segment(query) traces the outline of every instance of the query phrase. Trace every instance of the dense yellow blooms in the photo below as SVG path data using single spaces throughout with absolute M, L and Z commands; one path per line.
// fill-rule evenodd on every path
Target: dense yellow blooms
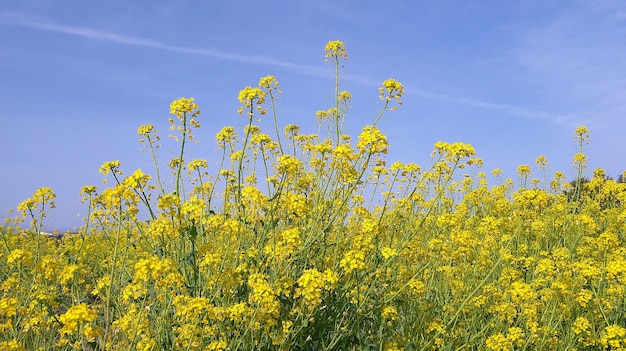
M 337 83 L 331 106 L 317 112 L 318 131 L 307 135 L 299 125 L 275 123 L 271 132 L 251 117 L 269 111 L 277 118 L 274 100 L 279 84 L 274 76 L 262 76 L 257 87 L 246 87 L 239 93 L 240 111 L 250 117 L 245 127 L 225 127 L 216 134 L 217 157 L 198 158 L 183 149 L 200 111 L 193 98 L 176 99 L 170 106 L 172 129 L 180 131 L 179 151 L 162 163 L 155 153 L 158 139 L 153 124 L 141 125 L 137 132 L 153 155 L 155 173 L 138 170 L 124 177 L 119 161 L 104 162 L 99 171 L 112 182 L 105 187 L 83 186 L 79 192 L 87 212 L 84 225 L 75 232 L 46 235 L 44 229 L 56 198 L 51 188 L 41 188 L 18 206 L 19 214 L 0 229 L 0 350 L 195 350 L 414 350 L 626 350 L 625 300 L 626 291 L 625 184 L 612 180 L 604 169 L 597 168 L 587 183 L 568 182 L 566 172 L 546 173 L 551 169 L 546 156 L 537 157 L 534 166 L 522 165 L 507 179 L 502 169 L 494 169 L 490 180 L 471 144 L 435 142 L 430 167 L 386 159 L 390 142 L 377 126 L 380 115 L 354 139 L 342 130 L 353 96 Z M 384 113 L 406 93 L 402 84 L 388 78 L 380 89 Z M 574 135 L 580 149 L 574 156 L 574 167 L 581 177 L 589 162 L 582 146 L 589 141 L 589 129 L 579 126 Z M 348 58 L 343 42 L 331 40 L 326 47 L 326 58 L 339 68 L 339 60 Z M 541 179 L 530 178 L 537 169 Z M 28 216 L 32 226 L 22 226 Z
M 389 144 L 385 135 L 384 135 L 374 126 L 366 126 L 363 131 L 359 136 L 357 146 L 361 153 L 373 154 L 374 153 L 381 153 L 386 154 Z
M 335 288 L 339 278 L 338 274 L 330 270 L 328 270 L 321 272 L 315 269 L 306 269 L 297 281 L 298 287 L 296 291 L 296 296 L 301 296 L 309 307 L 315 307 L 320 305 L 322 301 L 322 294 Z

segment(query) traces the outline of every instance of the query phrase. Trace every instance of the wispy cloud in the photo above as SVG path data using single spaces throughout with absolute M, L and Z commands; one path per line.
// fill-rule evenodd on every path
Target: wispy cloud
M 458 104 L 488 110 L 501 112 L 505 115 L 547 121 L 558 124 L 565 124 L 572 120 L 570 116 L 556 114 L 548 112 L 530 109 L 513 105 L 488 102 L 469 98 L 452 96 L 415 88 L 408 87 L 405 91 L 408 94 L 414 95 L 425 99 L 442 101 L 443 102 Z M 346 79 L 357 82 L 363 85 L 372 86 L 380 86 L 381 81 L 367 77 L 351 74 L 346 74 Z
M 236 54 L 222 51 L 191 47 L 171 45 L 152 39 L 131 36 L 103 31 L 91 28 L 71 26 L 47 22 L 16 12 L 0 12 L 0 22 L 9 24 L 52 32 L 61 33 L 95 40 L 106 41 L 118 44 L 162 50 L 209 57 L 244 63 L 274 66 L 295 70 L 308 74 L 320 74 L 327 72 L 319 67 L 298 64 L 265 56 L 252 56 Z
M 229 61 L 250 64 L 266 65 L 288 69 L 304 75 L 319 76 L 328 76 L 328 71 L 323 67 L 299 64 L 266 56 L 244 55 L 217 50 L 184 46 L 171 45 L 153 39 L 131 36 L 84 27 L 79 27 L 53 23 L 17 12 L 0 12 L 0 23 L 74 36 L 124 45 L 209 57 Z M 426 99 L 441 101 L 501 112 L 509 116 L 545 120 L 555 123 L 564 123 L 568 117 L 547 112 L 534 110 L 512 105 L 494 103 L 462 97 L 451 96 L 418 89 L 408 88 L 406 92 Z M 346 78 L 363 85 L 370 86 L 379 86 L 382 81 L 359 75 L 347 74 Z
M 525 76 L 530 81 L 543 89 L 545 94 L 567 111 L 578 116 L 577 121 L 599 129 L 613 130 L 626 128 L 624 116 L 626 109 L 626 50 L 623 44 L 626 39 L 626 12 L 621 1 L 609 1 L 603 2 L 573 2 L 570 8 L 542 23 L 534 23 L 532 29 L 524 28 L 519 30 L 518 38 L 519 44 L 510 52 L 511 60 Z

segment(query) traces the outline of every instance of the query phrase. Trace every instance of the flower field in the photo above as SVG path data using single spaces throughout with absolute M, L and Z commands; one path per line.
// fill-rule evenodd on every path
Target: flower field
M 333 107 L 317 112 L 318 134 L 301 134 L 297 124 L 280 128 L 275 102 L 280 93 L 277 78 L 268 76 L 239 92 L 239 112 L 248 125 L 241 130 L 226 126 L 215 136 L 222 160 L 188 159 L 186 150 L 202 120 L 199 107 L 192 98 L 179 98 L 170 105 L 171 142 L 178 149 L 175 159 L 161 161 L 159 147 L 164 142 L 153 125 L 140 125 L 137 135 L 154 162 L 154 172 L 125 171 L 119 161 L 105 162 L 99 170 L 108 182 L 101 188 L 92 185 L 81 188 L 88 219 L 79 232 L 56 238 L 40 235 L 48 212 L 54 207 L 54 190 L 42 187 L 16 208 L 21 214 L 1 227 L 0 272 L 0 350 L 622 350 L 626 348 L 626 185 L 608 178 L 601 168 L 587 182 L 568 182 L 562 172 L 551 174 L 547 158 L 540 156 L 534 166 L 521 165 L 516 179 L 502 179 L 499 169 L 486 174 L 471 144 L 436 142 L 430 166 L 386 162 L 388 139 L 376 126 L 383 116 L 401 106 L 404 86 L 392 78 L 381 83 L 381 110 L 354 140 L 343 132 L 351 94 L 340 89 L 340 68 L 348 56 L 342 41 L 330 41 L 326 47 L 326 59 L 336 71 Z M 588 164 L 583 149 L 589 141 L 589 131 L 581 125 L 573 134 L 580 151 L 572 157 L 581 180 Z M 273 120 L 275 128 L 264 133 L 255 122 L 259 118 Z

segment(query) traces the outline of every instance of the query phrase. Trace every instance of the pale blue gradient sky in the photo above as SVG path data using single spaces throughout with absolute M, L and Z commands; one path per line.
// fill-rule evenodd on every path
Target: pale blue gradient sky
M 624 137 L 626 133 L 626 6 L 620 1 L 395 1 L 391 3 L 372 1 L 125 1 L 101 2 L 38 0 L 0 1 L 0 218 L 42 186 L 50 186 L 57 194 L 57 207 L 47 220 L 48 228 L 68 229 L 82 224 L 78 214 L 87 214 L 79 194 L 82 185 L 101 185 L 100 164 L 110 160 L 120 160 L 127 175 L 137 168 L 151 171 L 150 155 L 140 152 L 136 128 L 143 123 L 154 123 L 166 138 L 169 102 L 181 96 L 194 96 L 203 112 L 193 155 L 217 163 L 214 134 L 225 125 L 242 126 L 245 122 L 237 113 L 237 91 L 268 74 L 276 75 L 284 91 L 278 105 L 280 124 L 296 123 L 313 130 L 315 111 L 328 108 L 333 90 L 333 75 L 330 65 L 324 62 L 324 45 L 330 40 L 344 40 L 350 57 L 345 64 L 343 87 L 353 93 L 353 107 L 349 114 L 349 132 L 354 135 L 373 120 L 380 105 L 377 87 L 390 76 L 403 83 L 407 91 L 402 108 L 387 114 L 379 126 L 391 141 L 388 162 L 399 160 L 429 166 L 432 146 L 437 140 L 470 142 L 485 162 L 484 172 L 501 167 L 507 177 L 516 178 L 515 170 L 520 163 L 533 165 L 538 155 L 547 156 L 552 172 L 561 171 L 573 179 L 572 157 L 577 151 L 572 135 L 577 125 L 585 125 L 591 130 L 591 143 L 587 148 L 591 169 L 602 167 L 614 178 L 626 168 Z M 164 162 L 175 154 L 173 143 L 163 149 Z

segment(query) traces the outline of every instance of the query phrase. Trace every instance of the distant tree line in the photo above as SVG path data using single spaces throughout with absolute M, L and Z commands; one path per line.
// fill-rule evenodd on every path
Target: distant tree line
M 616 180 L 611 177 L 606 175 L 602 169 L 594 171 L 594 178 L 580 177 L 571 181 L 565 187 L 563 193 L 567 196 L 568 202 L 577 202 L 582 204 L 588 201 L 593 201 L 599 204 L 601 210 L 612 208 L 621 207 L 624 201 L 624 197 L 617 196 L 626 190 L 626 177 L 622 174 L 618 175 Z

